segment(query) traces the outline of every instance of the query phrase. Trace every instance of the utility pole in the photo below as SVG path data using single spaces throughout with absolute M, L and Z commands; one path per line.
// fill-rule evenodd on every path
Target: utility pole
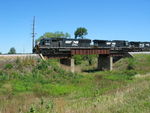
M 34 46 L 35 42 L 35 15 L 33 18 L 33 24 L 32 28 L 33 26 L 32 31 L 32 51 L 33 51 L 35 44 Z

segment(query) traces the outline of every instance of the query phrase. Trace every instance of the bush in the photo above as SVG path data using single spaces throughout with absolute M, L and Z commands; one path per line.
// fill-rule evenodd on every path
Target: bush
M 4 68 L 5 69 L 12 69 L 13 67 L 13 65 L 11 64 L 6 64 Z
M 81 63 L 87 61 L 88 63 L 88 65 L 93 65 L 95 62 L 96 57 L 97 59 L 97 55 L 76 55 L 73 57 L 75 60 L 75 64 L 78 65 L 83 64 Z
M 135 59 L 131 58 L 129 58 L 128 61 L 127 70 L 134 70 L 135 68 Z
M 46 70 L 48 68 L 49 64 L 49 63 L 45 61 L 41 61 L 36 67 L 38 70 Z
M 73 57 L 75 60 L 75 65 L 80 65 L 81 64 L 83 60 L 83 56 L 81 55 L 76 55 Z

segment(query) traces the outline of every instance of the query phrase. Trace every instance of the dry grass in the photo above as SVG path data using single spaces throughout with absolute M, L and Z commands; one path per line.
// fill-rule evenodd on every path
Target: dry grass
M 144 77 L 146 78 L 137 78 L 134 83 L 132 83 L 127 86 L 123 87 L 120 89 L 118 89 L 113 93 L 106 94 L 98 97 L 92 98 L 84 98 L 77 100 L 61 100 L 56 104 L 57 106 L 55 110 L 56 112 L 61 113 L 149 113 L 150 111 L 150 95 L 150 75 L 148 75 Z M 149 80 L 147 80 L 148 78 Z
M 71 67 L 69 66 L 65 66 L 67 65 L 60 64 L 61 67 L 65 70 L 70 72 L 71 71 Z M 77 72 L 82 72 L 81 66 L 74 66 L 74 71 Z
M 146 54 L 137 54 L 139 55 L 134 55 L 134 57 L 132 58 L 125 58 L 120 60 L 114 64 L 113 68 L 116 70 L 126 70 L 130 68 L 134 69 L 136 71 L 141 74 L 142 73 L 143 74 L 144 72 L 144 74 L 148 72 L 150 72 L 150 55 Z
M 39 98 L 35 97 L 36 96 L 30 93 L 26 93 L 28 94 L 22 94 L 15 96 L 13 94 L 9 94 L 6 96 L 7 95 L 3 96 L 0 96 L 0 112 L 3 113 L 23 113 L 29 111 L 29 107 L 30 108 L 32 104 L 38 103 L 40 100 Z

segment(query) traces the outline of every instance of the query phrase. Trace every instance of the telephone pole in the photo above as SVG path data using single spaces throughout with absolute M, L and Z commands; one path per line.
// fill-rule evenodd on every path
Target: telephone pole
M 33 51 L 35 44 L 34 46 L 35 42 L 35 17 L 34 15 L 33 20 L 32 33 L 32 51 Z

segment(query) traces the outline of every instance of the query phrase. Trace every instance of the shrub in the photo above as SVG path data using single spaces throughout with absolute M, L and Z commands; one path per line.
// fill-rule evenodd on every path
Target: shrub
M 129 58 L 128 61 L 127 70 L 134 70 L 135 68 L 135 59 L 131 58 Z
M 35 111 L 36 111 L 34 106 L 32 105 L 30 108 L 29 112 L 31 113 L 35 113 Z
M 13 65 L 11 64 L 6 64 L 4 68 L 5 69 L 12 69 L 13 67 Z
M 78 65 L 82 64 L 82 62 L 87 61 L 88 63 L 88 65 L 93 65 L 95 62 L 96 57 L 97 59 L 97 55 L 76 55 L 73 57 L 75 60 L 75 64 Z
M 39 70 L 46 70 L 47 69 L 49 65 L 47 61 L 42 61 L 35 67 Z
M 78 65 L 82 63 L 83 58 L 84 57 L 80 55 L 76 55 L 73 57 L 75 60 L 75 64 Z

